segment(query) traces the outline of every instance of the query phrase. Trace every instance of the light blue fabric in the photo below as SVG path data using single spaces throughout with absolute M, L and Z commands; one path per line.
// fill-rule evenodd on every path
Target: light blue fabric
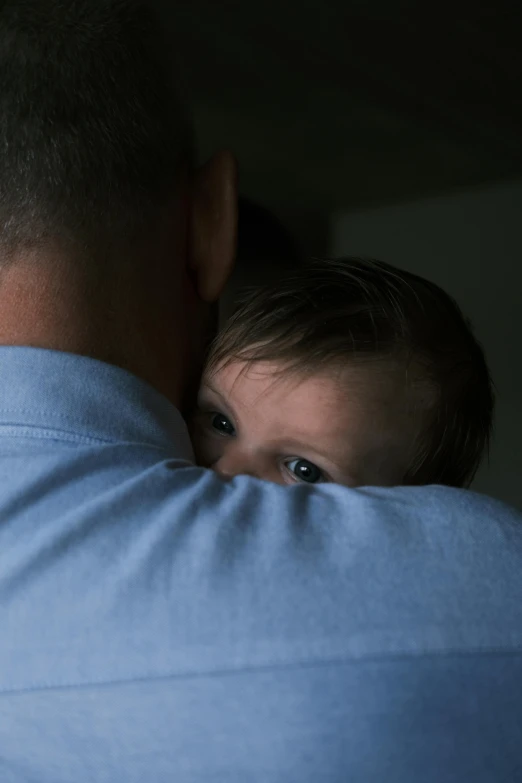
M 348 489 L 337 487 L 280 487 L 245 477 L 227 483 L 191 464 L 192 451 L 182 419 L 166 400 L 128 373 L 86 358 L 32 349 L 0 348 L 0 783 L 362 783 L 493 783 L 522 780 L 522 517 L 487 497 L 442 488 Z

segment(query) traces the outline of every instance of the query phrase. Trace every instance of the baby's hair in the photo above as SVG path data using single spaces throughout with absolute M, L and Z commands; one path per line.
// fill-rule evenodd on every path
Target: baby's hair
M 309 374 L 325 367 L 372 361 L 393 362 L 404 369 L 405 385 L 417 391 L 424 408 L 414 455 L 402 483 L 411 485 L 438 484 L 460 487 L 469 486 L 484 455 L 489 449 L 494 403 L 493 387 L 483 350 L 456 302 L 438 286 L 418 276 L 378 261 L 355 258 L 316 259 L 274 284 L 251 290 L 211 347 L 208 366 L 210 372 L 231 361 L 281 362 L 285 367 Z

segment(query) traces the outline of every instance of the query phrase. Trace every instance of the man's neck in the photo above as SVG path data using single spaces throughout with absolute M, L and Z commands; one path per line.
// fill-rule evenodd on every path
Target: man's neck
M 123 368 L 146 381 L 177 406 L 181 403 L 183 388 L 175 369 L 178 363 L 175 335 L 168 342 L 156 327 L 161 321 L 163 331 L 167 332 L 169 328 L 167 312 L 163 319 L 159 318 L 152 303 L 148 307 L 141 294 L 133 302 L 130 292 L 112 297 L 107 285 L 96 285 L 81 268 L 59 258 L 35 258 L 28 256 L 9 263 L 0 273 L 0 345 L 28 346 L 85 355 Z

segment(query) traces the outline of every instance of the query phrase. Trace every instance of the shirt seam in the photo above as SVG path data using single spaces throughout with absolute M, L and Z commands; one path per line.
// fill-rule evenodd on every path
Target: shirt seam
M 223 677 L 231 677 L 275 671 L 339 667 L 349 664 L 358 665 L 371 662 L 453 657 L 469 658 L 475 656 L 485 657 L 493 655 L 499 657 L 513 657 L 522 654 L 522 645 L 479 647 L 464 650 L 457 647 L 443 650 L 410 651 L 383 653 L 373 653 L 356 657 L 349 655 L 311 660 L 298 660 L 291 662 L 276 662 L 256 665 L 214 669 L 204 669 L 192 672 L 176 672 L 125 677 L 120 679 L 104 679 L 81 682 L 72 682 L 23 686 L 18 688 L 0 688 L 0 698 L 10 695 L 48 691 L 98 688 L 129 685 L 150 682 L 159 682 L 169 680 L 187 680 Z
M 47 427 L 43 428 L 36 425 L 14 424 L 0 423 L 0 439 L 7 436 L 2 434 L 2 430 L 10 430 L 8 438 L 26 438 L 48 440 L 59 440 L 67 442 L 79 442 L 97 444 L 106 444 L 118 442 L 117 438 L 106 438 L 98 436 L 91 436 L 79 434 L 73 431 L 56 428 Z
M 159 444 L 149 441 L 144 441 L 120 439 L 116 436 L 112 437 L 90 436 L 77 433 L 73 431 L 47 427 L 43 428 L 36 425 L 10 424 L 0 423 L 0 441 L 3 439 L 14 439 L 53 440 L 58 442 L 79 443 L 87 445 L 123 445 L 142 446 L 155 449 L 161 451 L 169 452 L 169 448 L 163 444 Z M 9 433 L 2 433 L 2 430 L 9 430 Z

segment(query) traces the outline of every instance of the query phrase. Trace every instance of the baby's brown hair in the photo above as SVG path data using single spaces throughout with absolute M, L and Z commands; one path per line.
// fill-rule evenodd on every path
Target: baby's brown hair
M 285 368 L 310 373 L 332 365 L 391 359 L 404 369 L 405 385 L 411 388 L 423 410 L 414 454 L 403 480 L 404 485 L 440 484 L 458 487 L 469 486 L 489 445 L 494 407 L 493 387 L 483 350 L 456 302 L 437 285 L 418 276 L 378 261 L 355 258 L 313 260 L 276 283 L 249 291 L 242 304 L 213 343 L 209 357 L 209 371 L 232 360 L 271 362 L 282 362 Z

